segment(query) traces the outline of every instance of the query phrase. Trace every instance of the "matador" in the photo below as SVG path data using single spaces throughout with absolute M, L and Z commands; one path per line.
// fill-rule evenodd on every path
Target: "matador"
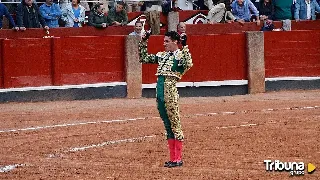
M 139 42 L 139 54 L 141 63 L 149 63 L 158 64 L 157 72 L 156 73 L 157 79 L 156 94 L 157 106 L 160 116 L 163 121 L 166 132 L 166 138 L 167 138 L 170 155 L 170 161 L 165 162 L 164 167 L 178 167 L 183 165 L 182 156 L 182 145 L 184 137 L 181 126 L 178 102 L 179 96 L 176 84 L 182 77 L 193 65 L 191 55 L 188 48 L 187 41 L 187 37 L 185 34 L 181 37 L 176 31 L 170 31 L 165 34 L 163 45 L 166 51 L 162 52 L 158 52 L 156 55 L 152 54 L 148 54 L 147 50 L 148 34 Z M 179 46 L 180 41 L 182 45 L 181 50 Z

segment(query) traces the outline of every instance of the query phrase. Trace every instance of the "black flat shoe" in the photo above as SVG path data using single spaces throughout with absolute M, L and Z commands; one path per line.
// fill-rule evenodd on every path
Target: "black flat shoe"
M 174 163 L 172 161 L 168 161 L 164 163 L 164 167 L 168 167 L 170 165 L 168 164 Z
M 183 165 L 183 161 L 175 162 L 173 162 L 169 161 L 168 165 L 166 167 L 170 168 L 175 167 L 179 167 Z

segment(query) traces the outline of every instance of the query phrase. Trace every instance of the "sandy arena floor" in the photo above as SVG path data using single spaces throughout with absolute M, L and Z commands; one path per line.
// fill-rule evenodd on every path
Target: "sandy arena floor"
M 158 114 L 155 99 L 116 99 L 81 101 L 69 101 L 30 103 L 14 103 L 0 104 L 0 179 L 99 179 L 110 180 L 121 179 L 125 180 L 160 179 L 189 180 L 204 179 L 300 179 L 320 179 L 320 90 L 312 91 L 287 91 L 253 95 L 222 97 L 198 98 L 180 98 L 180 106 L 184 133 L 186 137 L 184 145 L 184 167 L 168 169 L 163 167 L 163 163 L 168 160 L 168 153 L 163 124 Z M 267 172 L 263 161 L 268 159 L 286 162 L 298 162 L 311 163 L 318 166 L 318 170 L 313 173 L 297 177 L 290 177 L 289 172 Z

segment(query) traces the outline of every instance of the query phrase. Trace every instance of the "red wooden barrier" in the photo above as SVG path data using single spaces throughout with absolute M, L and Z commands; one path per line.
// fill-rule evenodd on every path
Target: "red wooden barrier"
M 106 36 L 104 37 L 71 37 L 47 39 L 12 39 L 2 40 L 2 44 L 0 60 L 0 72 L 1 88 L 6 88 L 29 87 L 55 85 L 92 83 L 115 82 L 123 82 L 125 78 L 124 65 L 124 41 L 125 36 Z
M 246 45 L 245 35 L 243 33 L 241 34 L 213 35 L 209 35 L 189 36 L 188 40 L 189 48 L 193 58 L 194 67 L 183 77 L 181 81 L 186 82 L 199 82 L 204 81 L 227 80 L 238 80 L 247 79 L 247 68 L 246 53 L 245 49 Z M 143 78 L 142 82 L 145 84 L 154 83 L 156 82 L 156 78 L 155 74 L 157 65 L 151 65 L 147 64 L 143 66 Z M 149 53 L 154 53 L 164 50 L 163 45 L 163 36 L 151 36 L 149 41 L 148 48 Z
M 192 81 L 199 82 L 204 81 L 227 80 L 238 80 L 247 79 L 247 67 L 245 45 L 246 41 L 245 36 L 242 32 L 242 34 L 213 35 L 191 36 L 188 41 L 189 47 L 193 57 L 194 67 L 190 71 L 183 79 L 183 81 Z
M 92 83 L 111 82 L 125 82 L 124 48 L 125 36 L 84 36 L 82 37 L 68 37 L 48 39 L 37 38 L 35 39 L 10 39 L 2 40 L 0 51 L 0 88 L 55 85 Z M 225 80 L 236 80 L 247 79 L 246 44 L 245 33 L 237 33 L 235 34 L 205 35 L 190 35 L 188 39 L 189 47 L 193 57 L 194 67 L 183 77 L 182 82 L 190 81 L 195 82 Z M 266 77 L 291 76 L 320 76 L 320 30 L 316 31 L 267 32 L 265 32 L 265 49 Z M 143 65 L 143 84 L 156 83 L 156 78 L 155 74 L 157 65 Z M 163 36 L 151 36 L 149 43 L 149 52 L 154 53 L 164 50 L 163 45 Z
M 0 88 L 3 88 L 4 81 L 3 74 L 3 60 L 2 62 L 3 58 L 3 48 L 2 50 L 3 46 L 3 39 L 0 39 Z
M 293 31 L 289 32 L 271 32 L 265 33 L 265 57 L 266 77 L 294 76 L 320 76 L 320 31 Z
M 2 62 L 3 60 L 4 84 L 4 88 L 22 87 L 31 86 L 43 86 L 52 85 L 51 74 L 51 44 L 50 39 L 7 39 L 3 41 L 3 51 L 2 53 L 3 57 Z
M 125 80 L 124 63 L 124 46 L 125 36 L 106 36 L 102 37 L 76 37 L 56 38 L 53 40 L 54 54 L 54 62 L 55 66 L 54 73 L 54 85 L 71 84 L 78 84 L 112 82 L 122 82 Z
M 142 83 L 146 84 L 155 83 L 157 78 L 155 75 L 157 67 L 157 65 L 155 64 L 143 64 L 142 67 Z M 157 52 L 164 51 L 163 43 L 164 41 L 164 36 L 151 36 L 148 42 L 148 53 L 152 54 L 156 54 Z

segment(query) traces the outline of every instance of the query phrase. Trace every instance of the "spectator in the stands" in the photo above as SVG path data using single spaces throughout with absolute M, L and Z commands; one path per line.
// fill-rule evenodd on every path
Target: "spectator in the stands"
M 110 9 L 108 13 L 108 20 L 112 26 L 123 26 L 127 24 L 128 22 L 128 16 L 126 10 L 124 9 L 125 5 L 126 4 L 122 1 L 118 1 L 116 5 L 116 7 Z
M 273 19 L 277 21 L 289 19 L 290 21 L 292 18 L 292 13 L 291 9 L 293 5 L 293 0 L 272 0 L 272 4 L 274 8 L 274 15 Z
M 179 34 L 180 36 L 182 33 L 186 33 L 186 24 L 183 22 L 179 22 L 179 24 L 177 26 L 177 31 Z
M 257 25 L 260 25 L 259 12 L 252 2 L 249 0 L 234 0 L 231 6 L 232 8 L 232 13 L 235 17 L 235 21 L 240 22 L 238 23 L 244 24 L 244 22 L 256 21 Z M 252 12 L 253 14 L 250 13 Z
M 9 20 L 9 22 L 11 25 L 15 30 L 19 30 L 19 27 L 16 27 L 16 25 L 12 17 L 9 13 L 7 8 L 4 4 L 0 3 L 0 17 L 6 16 L 5 17 Z M 3 26 L 2 23 L 2 19 L 1 17 L 0 23 L 0 28 L 1 30 Z
M 42 26 L 44 29 L 48 30 L 49 28 L 46 23 L 45 21 L 40 14 L 38 6 L 34 3 L 33 4 L 33 0 L 24 0 L 18 5 L 16 15 L 17 25 L 20 29 L 21 30 L 26 30 L 26 28 L 39 28 Z
M 208 13 L 208 16 L 206 17 L 207 21 L 208 24 L 212 24 L 217 23 L 227 22 L 229 23 L 234 22 L 235 18 L 232 13 L 231 10 L 231 4 L 232 0 L 219 0 L 216 5 L 212 7 Z
M 80 5 L 80 0 L 72 0 L 72 2 L 67 4 L 67 6 L 63 9 L 62 10 L 62 18 L 66 23 L 65 27 L 82 27 L 83 22 L 84 24 L 85 16 L 85 9 L 84 7 Z
M 138 36 L 142 37 L 143 33 L 142 31 L 143 29 L 143 25 L 142 21 L 137 21 L 135 22 L 134 31 L 129 34 L 130 35 Z
M 61 16 L 62 15 L 60 7 L 57 4 L 53 3 L 53 0 L 46 0 L 46 3 L 40 6 L 40 12 L 41 16 L 45 19 L 46 23 L 50 28 L 54 28 L 59 27 L 58 20 Z
M 294 17 L 296 21 L 303 20 L 314 20 L 316 19 L 316 15 L 315 12 L 320 12 L 320 8 L 318 3 L 314 0 L 296 0 L 295 7 Z
M 97 28 L 104 28 L 108 27 L 109 24 L 107 16 L 104 13 L 104 5 L 102 3 L 99 3 L 95 4 L 90 12 L 89 17 L 89 18 L 88 22 L 90 26 L 93 26 Z
M 260 16 L 260 20 L 270 19 L 270 20 L 272 19 L 274 10 L 273 9 L 272 0 L 260 0 L 258 7 L 259 14 Z

